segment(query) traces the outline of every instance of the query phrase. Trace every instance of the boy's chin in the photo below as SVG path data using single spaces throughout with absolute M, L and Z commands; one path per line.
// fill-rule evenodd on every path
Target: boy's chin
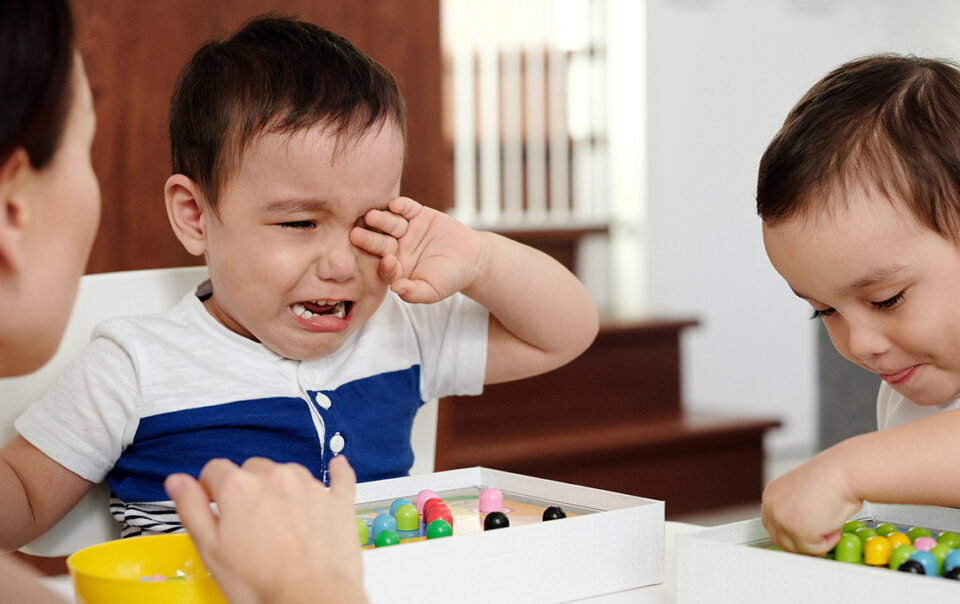
M 324 334 L 332 337 L 324 338 L 326 341 L 322 343 L 315 343 L 299 345 L 292 345 L 288 342 L 274 344 L 262 342 L 266 347 L 279 356 L 292 360 L 299 361 L 309 361 L 325 357 L 336 353 L 342 346 L 346 339 L 346 334 Z

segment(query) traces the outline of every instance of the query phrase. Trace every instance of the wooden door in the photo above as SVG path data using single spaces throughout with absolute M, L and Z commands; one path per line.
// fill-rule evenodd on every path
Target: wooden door
M 452 164 L 443 151 L 441 124 L 441 68 L 439 0 L 73 0 L 79 45 L 86 64 L 98 114 L 98 130 L 94 145 L 94 166 L 100 179 L 103 198 L 102 224 L 88 267 L 88 273 L 203 263 L 185 252 L 170 230 L 163 203 L 163 185 L 170 172 L 167 122 L 169 99 L 178 73 L 195 49 L 210 38 L 226 38 L 250 18 L 267 12 L 310 21 L 346 37 L 394 73 L 406 98 L 408 121 L 407 156 L 401 192 L 433 207 L 448 207 L 452 198 Z

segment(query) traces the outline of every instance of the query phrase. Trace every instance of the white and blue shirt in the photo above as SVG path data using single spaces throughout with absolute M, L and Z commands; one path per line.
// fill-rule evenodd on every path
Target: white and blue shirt
M 52 459 L 90 482 L 107 481 L 113 493 L 112 512 L 124 525 L 123 536 L 179 530 L 179 522 L 162 486 L 165 477 L 179 471 L 196 476 L 208 460 L 222 456 L 240 464 L 253 455 L 302 464 L 323 481 L 332 455 L 346 454 L 360 482 L 407 475 L 414 460 L 410 440 L 413 418 L 422 402 L 442 396 L 480 394 L 483 384 L 487 344 L 488 311 L 460 293 L 431 305 L 411 305 L 389 291 L 379 309 L 333 355 L 299 362 L 279 356 L 261 344 L 228 330 L 207 312 L 195 294 L 189 294 L 167 314 L 109 319 L 95 329 L 91 343 L 69 366 L 49 391 L 15 422 L 20 434 Z

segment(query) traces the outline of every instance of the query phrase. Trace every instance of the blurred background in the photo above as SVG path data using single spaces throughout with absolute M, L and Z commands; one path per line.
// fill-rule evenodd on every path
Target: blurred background
M 816 79 L 846 60 L 874 52 L 894 52 L 946 58 L 960 57 L 960 3 L 947 0 L 129 0 L 74 0 L 80 43 L 93 87 L 99 122 L 93 157 L 103 191 L 103 219 L 88 272 L 197 264 L 172 236 L 163 208 L 162 188 L 170 168 L 166 129 L 167 107 L 177 73 L 195 49 L 209 38 L 227 36 L 247 19 L 266 12 L 298 17 L 342 34 L 395 73 L 408 104 L 408 150 L 402 192 L 479 228 L 494 230 L 544 249 L 571 267 L 589 288 L 605 318 L 596 346 L 567 370 L 503 389 L 492 388 L 476 401 L 441 401 L 437 406 L 437 468 L 484 465 L 667 499 L 668 516 L 702 519 L 729 510 L 755 516 L 762 483 L 844 437 L 875 428 L 876 379 L 835 355 L 822 329 L 767 263 L 753 204 L 758 160 L 790 108 Z

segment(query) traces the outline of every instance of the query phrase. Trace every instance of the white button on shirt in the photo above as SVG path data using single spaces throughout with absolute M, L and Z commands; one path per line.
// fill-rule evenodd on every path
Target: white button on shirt
M 344 448 L 345 444 L 345 440 L 342 435 L 338 431 L 330 438 L 330 450 L 334 455 L 338 455 Z
M 329 397 L 322 393 L 318 392 L 316 394 L 316 403 L 324 409 L 330 409 L 332 403 Z

